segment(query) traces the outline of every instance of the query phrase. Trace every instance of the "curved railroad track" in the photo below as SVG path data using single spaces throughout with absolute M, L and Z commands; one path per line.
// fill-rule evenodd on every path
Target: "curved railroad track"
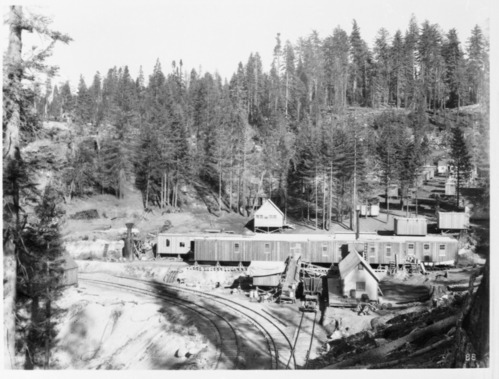
M 246 369 L 245 361 L 258 359 L 266 361 L 260 369 L 296 369 L 296 362 L 292 345 L 285 331 L 278 325 L 279 321 L 268 314 L 264 314 L 236 301 L 213 294 L 169 284 L 115 275 L 99 275 L 96 279 L 94 274 L 81 274 L 80 279 L 87 282 L 120 288 L 124 290 L 163 299 L 188 309 L 209 320 L 219 333 L 219 357 L 214 368 L 223 367 L 229 369 Z M 245 332 L 250 327 L 257 328 L 262 338 L 259 344 L 266 343 L 266 357 L 256 357 L 248 354 Z M 248 343 L 254 344 L 258 342 L 252 338 Z M 235 323 L 243 324 L 245 319 L 246 324 L 235 327 Z M 263 350 L 259 348 L 260 355 Z

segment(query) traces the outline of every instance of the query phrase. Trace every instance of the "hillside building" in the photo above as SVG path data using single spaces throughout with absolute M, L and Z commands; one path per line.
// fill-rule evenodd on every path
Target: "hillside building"
M 261 207 L 255 212 L 254 219 L 254 232 L 264 232 L 268 233 L 276 231 L 280 231 L 284 226 L 284 214 L 270 199 L 266 199 L 263 203 Z

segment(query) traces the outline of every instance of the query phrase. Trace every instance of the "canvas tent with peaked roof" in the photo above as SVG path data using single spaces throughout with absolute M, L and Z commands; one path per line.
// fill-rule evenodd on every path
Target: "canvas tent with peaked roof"
M 282 211 L 268 198 L 262 205 L 255 213 L 254 220 L 254 231 L 266 232 L 277 231 L 281 230 L 284 226 L 284 215 Z
M 344 259 L 339 262 L 339 269 L 341 281 L 342 292 L 343 296 L 353 297 L 359 299 L 364 295 L 368 296 L 370 300 L 378 300 L 379 286 L 379 279 L 374 271 L 368 263 L 355 251 L 351 251 Z

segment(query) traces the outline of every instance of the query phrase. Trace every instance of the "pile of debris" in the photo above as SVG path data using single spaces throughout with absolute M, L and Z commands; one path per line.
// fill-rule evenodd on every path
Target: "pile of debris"
M 324 347 L 323 355 L 309 363 L 308 369 L 319 368 L 333 369 L 348 368 L 368 368 L 372 369 L 387 368 L 429 368 L 456 367 L 456 343 L 462 336 L 462 321 L 470 311 L 470 305 L 477 292 L 476 279 L 480 280 L 480 268 L 470 279 L 469 291 L 444 292 L 440 290 L 443 286 L 433 292 L 431 299 L 424 303 L 401 310 L 375 310 L 380 316 L 372 319 L 371 324 L 372 328 L 353 335 L 343 334 L 344 338 L 329 338 Z

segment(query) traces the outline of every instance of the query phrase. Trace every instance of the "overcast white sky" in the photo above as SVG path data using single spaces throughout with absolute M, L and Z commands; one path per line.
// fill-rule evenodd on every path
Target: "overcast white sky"
M 94 73 L 99 70 L 104 77 L 110 67 L 127 65 L 135 78 L 141 65 L 147 78 L 151 72 L 157 58 L 161 61 L 164 72 L 169 72 L 173 60 L 183 60 L 185 70 L 202 68 L 203 72 L 219 72 L 223 78 L 229 78 L 236 69 L 239 61 L 246 62 L 250 53 L 258 51 L 262 57 L 264 70 L 269 70 L 276 34 L 280 32 L 282 41 L 289 40 L 294 43 L 300 37 L 308 36 L 314 28 L 322 38 L 332 33 L 333 29 L 339 25 L 350 34 L 353 19 L 357 20 L 363 38 L 372 46 L 377 30 L 384 26 L 392 36 L 398 28 L 405 32 L 412 12 L 420 23 L 427 19 L 432 23 L 438 23 L 445 32 L 456 27 L 462 43 L 466 41 L 474 25 L 486 26 L 491 10 L 491 0 L 307 0 L 231 0 L 101 1 L 37 1 L 37 2 L 31 8 L 52 18 L 54 28 L 70 35 L 75 40 L 68 46 L 58 45 L 54 51 L 53 62 L 60 66 L 60 81 L 68 79 L 76 86 L 80 73 L 85 77 L 87 84 L 91 83 Z

